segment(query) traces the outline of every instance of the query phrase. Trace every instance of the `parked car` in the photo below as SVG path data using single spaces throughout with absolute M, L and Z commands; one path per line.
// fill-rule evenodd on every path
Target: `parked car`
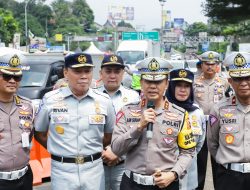
M 63 78 L 64 59 L 63 55 L 48 55 L 46 54 L 42 55 L 38 55 L 32 54 L 34 55 L 27 55 L 27 60 L 28 64 L 23 66 L 23 76 L 18 93 L 22 96 L 32 99 L 35 103 L 36 105 L 36 100 L 41 100 L 44 95 L 47 92 L 52 90 L 54 85 L 58 79 Z

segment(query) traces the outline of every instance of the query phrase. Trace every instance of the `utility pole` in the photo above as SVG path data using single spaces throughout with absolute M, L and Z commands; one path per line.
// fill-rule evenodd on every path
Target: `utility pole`
M 25 0 L 25 30 L 26 44 L 26 52 L 28 52 L 28 29 L 27 14 L 27 7 L 29 0 Z

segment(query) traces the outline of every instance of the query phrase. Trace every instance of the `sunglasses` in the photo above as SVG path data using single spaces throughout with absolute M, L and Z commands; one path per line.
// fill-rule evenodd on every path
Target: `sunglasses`
M 1 77 L 2 75 L 3 80 L 7 81 L 7 82 L 11 80 L 13 78 L 16 82 L 20 82 L 22 78 L 22 75 L 17 76 L 15 75 L 10 75 L 6 74 L 2 73 L 4 74 L 0 74 Z

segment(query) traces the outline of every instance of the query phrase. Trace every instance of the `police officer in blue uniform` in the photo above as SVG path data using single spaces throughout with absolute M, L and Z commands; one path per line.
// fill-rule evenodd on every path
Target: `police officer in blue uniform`
M 8 53 L 0 57 L 0 190 L 32 190 L 33 177 L 31 169 L 29 165 L 29 158 L 31 141 L 33 134 L 33 128 L 34 110 L 30 100 L 16 94 L 22 78 L 22 69 L 21 64 L 25 64 L 26 60 L 24 55 L 12 53 Z
M 103 163 L 101 157 L 101 153 L 103 150 L 103 146 L 110 144 L 115 118 L 115 112 L 111 101 L 108 96 L 96 90 L 89 88 L 92 80 L 93 68 L 93 63 L 90 55 L 81 53 L 76 53 L 65 57 L 65 65 L 64 74 L 69 86 L 60 88 L 46 94 L 45 95 L 37 111 L 37 118 L 35 121 L 35 137 L 43 146 L 48 148 L 48 150 L 51 154 L 52 161 L 51 184 L 53 190 L 57 190 L 62 187 L 65 190 L 77 190 L 81 189 L 96 190 L 105 190 Z
M 117 114 L 122 107 L 127 104 L 134 102 L 139 101 L 139 95 L 137 92 L 122 85 L 121 82 L 123 78 L 125 65 L 122 58 L 117 55 L 111 54 L 105 56 L 101 64 L 100 77 L 102 80 L 103 84 L 98 90 L 109 95 L 112 101 L 116 114 Z M 105 176 L 105 182 L 106 190 L 119 190 L 122 177 L 124 170 L 124 164 L 125 156 L 119 157 L 115 156 L 111 149 L 109 145 L 104 152 L 102 156 L 104 161 Z M 109 162 L 105 162 L 107 160 Z

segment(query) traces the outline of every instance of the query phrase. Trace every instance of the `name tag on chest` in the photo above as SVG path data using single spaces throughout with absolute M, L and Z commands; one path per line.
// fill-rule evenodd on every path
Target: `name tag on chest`
M 103 115 L 98 114 L 94 115 L 89 115 L 89 124 L 105 124 L 105 116 Z
M 52 124 L 53 123 L 69 123 L 70 117 L 68 114 L 53 114 L 51 117 Z

